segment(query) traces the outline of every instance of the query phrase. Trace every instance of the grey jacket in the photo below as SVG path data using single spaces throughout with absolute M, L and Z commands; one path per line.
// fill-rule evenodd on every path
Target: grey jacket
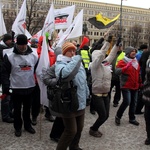
M 110 89 L 112 75 L 111 71 L 112 72 L 110 65 L 107 65 L 101 62 L 108 62 L 110 64 L 112 64 L 111 63 L 115 57 L 118 50 L 117 46 L 115 44 L 111 51 L 109 55 L 105 58 L 106 54 L 107 50 L 108 51 L 110 44 L 109 42 L 105 42 L 101 50 L 95 50 L 92 54 L 91 72 L 92 78 L 92 92 L 93 94 L 97 94 L 108 93 Z

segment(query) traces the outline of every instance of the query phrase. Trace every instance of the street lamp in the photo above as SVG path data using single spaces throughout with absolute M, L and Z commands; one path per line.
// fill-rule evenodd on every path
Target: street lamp
M 121 0 L 120 11 L 120 37 L 122 37 L 122 1 L 124 0 Z

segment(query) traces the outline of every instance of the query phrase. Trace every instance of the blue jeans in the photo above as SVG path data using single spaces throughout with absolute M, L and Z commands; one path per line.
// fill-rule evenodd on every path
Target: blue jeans
M 94 110 L 98 113 L 98 117 L 96 121 L 95 122 L 92 127 L 90 127 L 92 130 L 97 131 L 100 126 L 108 119 L 109 115 L 110 101 L 109 96 L 104 97 L 93 95 L 92 95 Z
M 129 114 L 128 112 L 129 116 L 129 120 L 135 120 L 135 111 L 137 103 L 138 91 L 138 90 L 122 89 L 123 101 L 119 108 L 117 112 L 117 115 L 116 116 L 121 119 L 121 116 L 122 118 L 124 112 L 129 105 Z

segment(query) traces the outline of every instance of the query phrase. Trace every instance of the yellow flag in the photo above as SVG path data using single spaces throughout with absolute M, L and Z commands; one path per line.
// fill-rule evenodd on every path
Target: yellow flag
M 97 16 L 96 14 L 96 20 L 102 22 L 105 26 L 112 22 L 116 21 L 120 16 L 120 14 L 119 14 L 114 18 L 112 20 L 106 17 L 103 17 L 102 14 L 98 14 Z

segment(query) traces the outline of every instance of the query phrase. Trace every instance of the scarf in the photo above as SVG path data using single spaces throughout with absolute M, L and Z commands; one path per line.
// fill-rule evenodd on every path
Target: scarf
M 139 65 L 138 66 L 138 62 L 136 58 L 132 59 L 125 56 L 124 55 L 124 59 L 129 63 L 131 62 L 132 66 L 137 70 Z

